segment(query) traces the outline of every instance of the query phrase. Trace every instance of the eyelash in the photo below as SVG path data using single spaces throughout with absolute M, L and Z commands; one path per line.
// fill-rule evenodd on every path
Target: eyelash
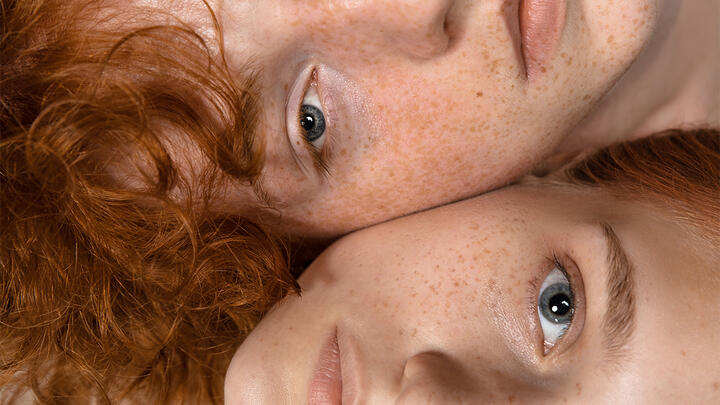
M 538 347 L 542 348 L 543 357 L 553 354 L 558 354 L 564 351 L 568 346 L 567 341 L 576 336 L 578 331 L 581 331 L 584 323 L 584 289 L 579 268 L 573 259 L 567 255 L 559 255 L 553 252 L 545 258 L 542 270 L 534 277 L 530 280 L 530 284 L 528 288 L 527 305 L 528 310 L 531 317 L 536 342 Z M 573 296 L 573 302 L 575 310 L 572 320 L 568 328 L 553 347 L 549 348 L 545 348 L 545 341 L 538 314 L 538 299 L 541 286 L 544 280 L 550 273 L 555 268 L 559 269 L 565 276 L 569 283 Z

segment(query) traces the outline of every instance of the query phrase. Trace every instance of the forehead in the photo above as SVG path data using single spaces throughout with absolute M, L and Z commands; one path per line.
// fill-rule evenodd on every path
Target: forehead
M 631 350 L 619 379 L 618 384 L 628 386 L 628 391 L 645 403 L 664 402 L 671 396 L 677 396 L 681 401 L 689 399 L 688 395 L 696 395 L 699 402 L 705 402 L 712 391 L 718 396 L 717 384 L 720 380 L 720 371 L 717 367 L 720 355 L 716 348 L 720 329 L 720 283 L 717 276 L 720 261 L 706 250 L 693 244 L 690 236 L 692 229 L 685 225 L 651 213 L 648 209 L 635 206 L 631 212 L 635 216 L 616 226 L 628 253 L 636 268 L 637 294 L 637 328 Z M 663 212 L 656 209 L 656 214 Z
M 213 16 L 217 11 L 219 0 L 210 0 L 206 2 L 202 0 L 133 0 L 128 2 L 113 0 L 106 0 L 97 8 L 99 11 L 100 23 L 122 23 L 121 29 L 126 29 L 151 23 L 158 24 L 175 24 L 179 23 L 186 24 L 197 30 L 207 40 L 213 36 Z M 108 22 L 101 17 L 112 17 Z
M 467 254 L 467 243 L 479 242 L 473 249 L 482 252 L 483 247 L 499 253 L 488 260 L 481 259 L 479 263 L 497 265 L 492 279 L 479 278 L 486 287 L 507 285 L 513 252 L 529 256 L 534 245 L 513 246 L 516 238 L 543 239 L 542 231 L 555 231 L 566 226 L 610 217 L 616 225 L 621 239 L 638 270 L 638 327 L 629 357 L 621 370 L 613 370 L 610 381 L 599 375 L 597 367 L 582 369 L 582 388 L 585 398 L 595 394 L 607 400 L 587 403 L 660 403 L 670 395 L 685 402 L 692 398 L 707 398 L 709 390 L 719 381 L 716 364 L 718 360 L 714 340 L 720 330 L 715 320 L 720 319 L 718 286 L 703 289 L 700 275 L 688 276 L 682 273 L 713 264 L 695 256 L 674 238 L 683 232 L 660 211 L 632 205 L 624 208 L 611 198 L 602 199 L 593 194 L 554 192 L 550 190 L 513 188 L 369 228 L 342 240 L 342 248 L 324 256 L 326 271 L 303 275 L 305 313 L 290 305 L 282 306 L 272 315 L 277 324 L 262 324 L 258 330 L 265 340 L 249 339 L 257 346 L 246 346 L 244 356 L 252 356 L 247 347 L 261 351 L 273 342 L 283 340 L 278 323 L 318 324 L 334 307 L 361 308 L 368 312 L 395 313 L 398 307 L 423 312 L 414 326 L 437 321 L 432 333 L 460 336 L 470 328 L 482 327 L 482 323 L 464 321 L 453 316 L 465 313 L 457 305 L 474 305 L 470 300 L 458 301 L 463 294 L 482 295 L 483 286 L 471 287 L 473 274 L 481 271 Z M 589 257 L 602 249 L 595 245 L 585 247 L 583 253 Z M 583 278 L 598 285 L 603 276 L 583 274 Z M 570 234 L 568 239 L 587 241 L 580 231 Z M 604 302 L 594 294 L 595 307 L 604 307 Z M 508 364 L 506 357 L 485 364 Z M 482 335 L 488 342 L 500 344 L 487 333 Z M 446 267 L 447 272 L 434 271 L 436 263 Z M 577 359 L 578 366 L 590 364 L 589 359 Z M 470 269 L 466 272 L 451 272 L 450 267 Z M 418 295 L 427 294 L 427 299 L 411 302 Z M 432 274 L 436 274 L 441 280 L 431 280 Z M 393 346 L 393 351 L 401 351 L 403 347 Z M 477 347 L 478 341 L 472 341 L 470 347 Z M 567 385 L 574 390 L 575 382 Z M 241 362 L 235 362 L 237 372 Z M 289 344 L 303 346 L 297 341 Z M 299 299 L 290 298 L 296 305 Z
M 551 190 L 530 187 L 523 190 L 503 190 L 474 199 L 391 222 L 362 231 L 347 240 L 351 246 L 345 248 L 356 253 L 347 259 L 364 265 L 344 267 L 338 278 L 348 277 L 358 286 L 367 278 L 388 279 L 388 285 L 392 285 L 391 277 L 411 276 L 420 287 L 435 273 L 432 265 L 426 266 L 435 257 L 443 265 L 455 266 L 470 259 L 464 252 L 466 244 L 476 241 L 493 253 L 481 261 L 484 265 L 494 263 L 499 270 L 496 275 L 500 286 L 516 254 L 523 250 L 512 248 L 517 237 L 532 239 L 545 237 L 531 234 L 575 228 L 568 237 L 587 241 L 577 229 L 577 225 L 601 221 L 612 222 L 636 270 L 637 327 L 628 357 L 618 375 L 618 389 L 638 398 L 661 398 L 669 393 L 664 387 L 677 387 L 680 395 L 696 392 L 692 385 L 693 381 L 702 381 L 705 395 L 720 378 L 720 371 L 708 374 L 720 360 L 715 341 L 720 334 L 720 284 L 717 277 L 720 261 L 688 241 L 693 230 L 676 220 L 671 213 L 651 205 L 613 199 L 609 194 L 590 189 Z M 605 284 L 604 278 L 586 272 L 583 276 L 587 284 Z M 589 256 L 598 253 L 597 247 L 590 246 L 582 252 Z M 604 306 L 606 301 L 596 296 L 592 298 L 596 306 Z M 442 274 L 442 280 L 453 280 L 454 274 Z M 683 371 L 689 364 L 696 364 L 692 371 Z M 315 278 L 305 287 L 314 288 Z M 671 381 L 682 374 L 675 386 Z M 638 386 L 631 381 L 646 381 Z M 528 248 L 538 247 L 531 243 Z

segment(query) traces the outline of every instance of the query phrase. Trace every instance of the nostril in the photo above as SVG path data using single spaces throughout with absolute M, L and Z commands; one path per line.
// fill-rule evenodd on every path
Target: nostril
M 443 23 L 442 25 L 443 35 L 446 40 L 445 51 L 449 51 L 454 45 L 461 34 L 462 28 L 461 24 L 462 19 L 459 14 L 461 11 L 458 2 L 454 2 L 449 6 L 447 8 L 443 16 Z
M 403 380 L 413 380 L 423 373 L 427 373 L 431 370 L 436 369 L 442 365 L 444 355 L 434 352 L 423 352 L 413 356 L 406 361 L 403 371 Z
M 401 47 L 404 51 L 410 53 L 413 57 L 421 59 L 432 59 L 442 55 L 448 51 L 455 29 L 454 20 L 458 2 L 454 0 L 405 0 L 407 6 L 404 13 L 406 17 L 393 19 L 402 36 L 399 42 L 395 37 L 395 43 Z
M 445 404 L 478 403 L 470 400 L 480 398 L 475 389 L 480 383 L 474 380 L 464 369 L 463 365 L 458 361 L 440 352 L 423 352 L 413 356 L 406 361 L 398 393 L 396 404 Z

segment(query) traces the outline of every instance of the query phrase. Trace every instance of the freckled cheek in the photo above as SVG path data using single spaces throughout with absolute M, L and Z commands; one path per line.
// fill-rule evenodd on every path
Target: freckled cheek
M 428 160 L 441 156 L 446 160 L 454 158 L 446 153 L 438 155 L 437 148 L 457 154 L 467 161 L 468 150 L 476 154 L 507 141 L 499 142 L 504 136 L 494 135 L 510 133 L 512 129 L 524 123 L 518 119 L 511 105 L 518 104 L 510 101 L 514 95 L 497 84 L 487 84 L 481 79 L 471 79 L 465 76 L 465 80 L 454 84 L 454 79 L 446 77 L 415 77 L 406 74 L 368 82 L 372 116 L 382 123 L 376 126 L 381 134 L 363 134 L 361 145 L 368 146 L 367 142 L 381 142 L 394 155 L 417 154 L 418 163 L 425 162 L 428 167 L 436 164 Z
M 657 0 L 638 0 L 629 5 L 609 2 L 596 2 L 586 11 L 588 15 L 584 25 L 588 27 L 593 47 L 600 48 L 591 53 L 602 57 L 604 64 L 620 61 L 637 52 L 652 34 L 657 17 L 656 16 Z
M 419 78 L 406 75 L 392 78 L 381 79 L 370 91 L 374 113 L 385 122 L 388 130 L 395 130 L 401 135 L 400 129 L 410 133 L 431 133 L 443 129 L 447 131 L 457 118 L 465 117 L 467 108 L 475 108 L 477 99 L 476 93 L 483 90 L 474 90 L 466 84 L 462 87 L 455 88 L 445 80 L 432 80 L 432 78 Z
M 491 308 L 500 305 L 511 308 L 512 313 L 526 306 L 528 281 L 527 271 L 523 271 L 516 257 L 509 251 L 505 249 L 496 249 L 492 242 L 493 238 L 487 238 L 470 245 L 472 249 L 465 254 L 467 262 L 465 268 L 456 275 L 451 273 L 450 278 L 456 280 L 460 288 L 466 292 L 472 290 L 472 294 L 465 294 L 467 301 Z

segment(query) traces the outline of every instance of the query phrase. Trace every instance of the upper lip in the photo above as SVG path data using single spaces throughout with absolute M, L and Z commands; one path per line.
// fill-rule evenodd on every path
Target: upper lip
M 311 405 L 340 405 L 342 402 L 343 387 L 341 357 L 340 348 L 338 343 L 337 330 L 335 329 L 330 336 L 321 349 L 316 366 L 309 383 L 308 392 L 308 403 Z
M 560 39 L 566 16 L 566 0 L 543 1 L 539 0 L 519 0 L 518 21 L 520 32 L 522 54 L 527 76 L 531 78 L 544 70 L 543 65 L 550 62 Z
M 337 331 L 337 339 L 340 350 L 342 377 L 342 403 L 348 405 L 354 405 L 359 402 L 361 393 L 360 386 L 363 380 L 362 379 L 358 348 L 354 339 L 350 336 L 344 328 Z

